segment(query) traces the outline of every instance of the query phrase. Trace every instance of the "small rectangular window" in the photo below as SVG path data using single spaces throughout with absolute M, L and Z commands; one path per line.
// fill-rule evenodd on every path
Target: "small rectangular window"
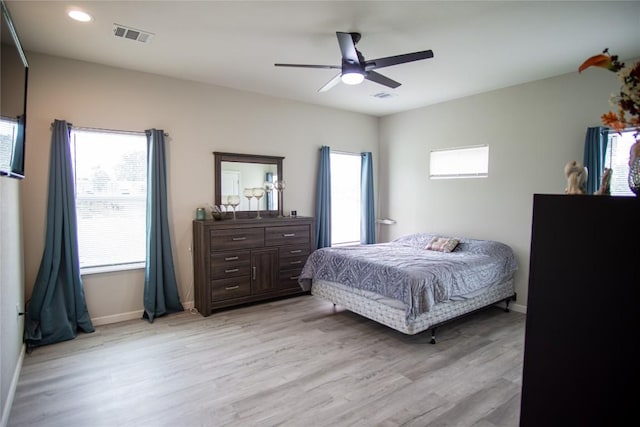
M 488 177 L 489 145 L 482 145 L 436 150 L 430 152 L 430 171 L 429 178 L 434 179 L 471 178 Z
M 147 159 L 146 136 L 142 134 L 111 131 L 99 131 L 73 128 L 71 134 L 71 151 L 75 182 L 79 256 L 81 269 L 94 271 L 117 270 L 134 268 L 144 264 L 146 257 L 146 229 Z

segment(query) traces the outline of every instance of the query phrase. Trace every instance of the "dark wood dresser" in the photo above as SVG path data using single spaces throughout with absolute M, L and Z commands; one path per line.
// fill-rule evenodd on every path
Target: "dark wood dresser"
M 534 199 L 522 385 L 520 427 L 561 426 L 626 426 L 637 417 L 637 403 L 633 399 L 638 369 L 638 357 L 633 349 L 638 333 L 638 318 L 637 314 L 640 252 L 640 199 L 629 197 L 549 195 L 535 194 Z
M 195 306 L 203 316 L 209 316 L 215 309 L 282 296 L 303 293 L 298 283 L 298 277 L 304 264 L 314 245 L 315 223 L 313 218 L 305 217 L 275 218 L 224 220 L 220 221 L 208 220 L 193 220 L 193 243 Z

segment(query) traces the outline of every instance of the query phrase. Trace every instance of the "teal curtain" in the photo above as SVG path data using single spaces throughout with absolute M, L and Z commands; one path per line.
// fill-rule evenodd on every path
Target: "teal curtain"
M 144 312 L 143 317 L 152 322 L 157 317 L 176 312 L 183 311 L 178 292 L 173 261 L 169 228 L 168 222 L 165 145 L 164 131 L 155 129 L 146 130 L 147 140 L 147 154 L 148 166 L 146 222 L 146 258 L 144 292 Z
M 603 174 L 603 170 L 605 166 L 605 154 L 607 149 L 608 139 L 608 128 L 602 127 L 589 127 L 586 132 L 584 150 L 584 159 L 583 164 L 588 170 L 586 189 L 587 194 L 592 194 L 596 192 L 600 186 Z
M 46 232 L 43 255 L 30 300 L 26 309 L 25 330 L 25 339 L 29 347 L 35 347 L 73 339 L 78 331 L 90 333 L 94 330 L 86 304 L 80 273 L 78 246 L 74 181 L 69 140 L 70 127 L 65 120 L 55 120 L 53 126 L 50 155 L 48 194 L 46 217 Z
M 322 146 L 320 150 L 320 156 L 317 185 L 316 200 L 316 248 L 331 247 L 331 188 L 330 165 L 330 146 Z
M 372 244 L 376 242 L 375 233 L 375 219 L 374 196 L 373 167 L 372 152 L 365 152 L 361 154 L 361 234 L 361 244 Z

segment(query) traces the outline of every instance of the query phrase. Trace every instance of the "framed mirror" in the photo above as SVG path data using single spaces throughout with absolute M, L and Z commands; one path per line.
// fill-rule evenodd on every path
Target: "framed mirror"
M 239 203 L 235 208 L 236 213 L 239 218 L 250 216 L 251 211 L 255 214 L 259 210 L 261 217 L 274 217 L 278 215 L 278 195 L 273 189 L 273 184 L 278 180 L 283 180 L 283 157 L 219 152 L 214 152 L 215 171 L 214 200 L 215 205 L 224 206 L 223 211 L 232 212 L 233 208 L 227 204 L 233 199 L 228 196 L 239 196 Z M 282 201 L 282 193 L 279 200 Z

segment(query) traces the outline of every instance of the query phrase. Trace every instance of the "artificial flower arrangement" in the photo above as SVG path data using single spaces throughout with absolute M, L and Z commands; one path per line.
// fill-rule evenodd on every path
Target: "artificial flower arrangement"
M 592 66 L 604 68 L 615 73 L 622 84 L 620 92 L 611 96 L 610 104 L 618 110 L 615 112 L 611 111 L 601 116 L 602 123 L 618 132 L 631 128 L 636 130 L 635 134 L 636 142 L 631 146 L 629 156 L 629 170 L 628 181 L 630 189 L 638 196 L 640 196 L 640 61 L 633 65 L 627 66 L 618 60 L 618 56 L 609 54 L 606 48 L 601 54 L 593 56 L 584 61 L 578 69 L 579 73 Z
M 605 49 L 602 54 L 596 55 L 589 58 L 579 67 L 578 71 L 581 72 L 587 68 L 594 66 L 604 68 L 615 73 L 622 84 L 619 94 L 613 94 L 610 101 L 611 105 L 618 110 L 615 112 L 611 111 L 602 115 L 601 118 L 603 124 L 619 132 L 627 128 L 640 128 L 640 61 L 633 65 L 627 66 L 618 60 L 618 56 L 609 54 L 608 49 Z

